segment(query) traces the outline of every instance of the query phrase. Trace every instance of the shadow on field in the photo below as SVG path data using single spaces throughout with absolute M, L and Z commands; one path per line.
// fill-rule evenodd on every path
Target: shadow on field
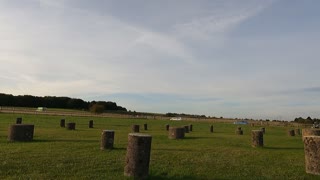
M 188 139 L 192 140 L 193 139 L 212 139 L 212 137 L 184 137 L 184 139 L 188 140 Z
M 148 175 L 150 176 L 146 179 L 155 180 L 169 180 L 167 179 L 174 180 L 193 180 L 198 178 L 194 176 L 176 176 L 176 177 L 174 176 L 168 177 L 164 174 L 165 175 Z
M 281 150 L 302 150 L 305 148 L 301 147 L 300 148 L 298 147 L 266 147 L 266 146 L 262 148 L 266 149 Z
M 55 139 L 49 140 L 39 139 L 35 139 L 32 141 L 29 142 L 99 142 L 99 139 L 98 141 L 96 140 L 80 140 L 64 139 Z

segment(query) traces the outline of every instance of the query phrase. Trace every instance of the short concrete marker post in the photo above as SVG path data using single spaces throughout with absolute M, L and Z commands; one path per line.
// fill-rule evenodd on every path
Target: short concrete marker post
M 168 124 L 166 124 L 166 130 L 169 131 L 169 129 L 170 125 Z
M 128 141 L 126 157 L 126 164 L 124 170 L 124 175 L 127 176 L 132 177 L 135 179 L 144 179 L 148 178 L 149 172 L 149 167 L 151 148 L 151 144 L 152 138 L 150 135 L 138 133 L 129 133 L 128 137 Z
M 33 140 L 34 130 L 34 125 L 28 124 L 14 124 L 9 127 L 8 134 L 8 141 L 31 141 Z
M 300 129 L 295 129 L 295 133 L 298 137 L 299 135 L 300 137 L 301 133 Z
M 241 127 L 238 127 L 236 131 L 236 134 L 239 135 L 243 135 L 243 131 Z
M 138 133 L 139 131 L 139 127 L 141 126 L 137 125 L 133 125 L 131 126 L 132 132 Z
M 260 130 L 252 130 L 252 147 L 263 147 L 264 144 L 263 139 L 263 132 Z
M 69 130 L 75 130 L 76 124 L 77 123 L 70 122 L 72 123 L 67 123 L 66 129 Z
M 289 136 L 295 136 L 295 131 L 293 130 L 289 130 L 288 133 Z
M 316 129 L 312 128 L 313 129 L 309 128 L 304 128 L 306 129 L 302 129 L 302 138 L 305 136 L 320 136 L 320 129 Z
M 113 149 L 114 145 L 114 134 L 115 134 L 114 130 L 103 130 L 101 136 L 101 140 L 100 149 L 103 150 L 109 149 Z
M 144 124 L 144 130 L 148 130 L 148 125 L 146 124 Z
M 193 125 L 191 123 L 189 126 L 189 130 L 190 132 L 193 131 Z
M 16 118 L 16 124 L 22 124 L 22 119 L 23 118 L 20 117 Z
M 183 139 L 185 136 L 185 127 L 169 127 L 169 131 L 168 136 L 169 139 Z
M 64 129 L 65 125 L 65 119 L 61 119 L 60 122 L 60 127 L 63 127 Z
M 185 133 L 189 133 L 189 126 L 184 126 L 185 130 Z
M 213 125 L 211 125 L 210 128 L 210 132 L 213 133 Z
M 93 128 L 93 120 L 90 120 L 89 123 L 89 128 Z
M 304 136 L 303 139 L 304 143 L 305 161 L 306 173 L 317 175 L 320 175 L 320 150 L 319 152 L 320 146 L 320 136 Z

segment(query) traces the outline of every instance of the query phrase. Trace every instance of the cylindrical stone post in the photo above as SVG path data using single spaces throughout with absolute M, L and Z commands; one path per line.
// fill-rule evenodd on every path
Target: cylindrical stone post
M 305 128 L 307 129 L 302 129 L 302 139 L 304 135 L 305 136 L 320 136 L 320 129 L 316 129 L 312 128 L 313 129 L 309 128 Z
M 33 140 L 34 130 L 34 125 L 28 124 L 14 124 L 16 125 L 12 125 L 9 127 L 8 136 L 8 141 L 31 141 Z
M 252 147 L 263 147 L 263 132 L 260 130 L 252 130 Z
M 193 125 L 191 123 L 189 126 L 189 131 L 193 131 Z
M 65 119 L 61 119 L 60 122 L 60 127 L 65 127 Z
M 124 175 L 127 176 L 133 177 L 135 179 L 145 179 L 148 177 L 149 173 L 149 167 L 151 148 L 151 144 L 152 138 L 150 135 L 137 133 L 130 133 L 128 136 L 128 141 L 126 157 L 126 164 L 124 170 Z
M 298 137 L 299 135 L 300 137 L 301 133 L 300 129 L 295 129 L 295 133 Z
M 166 124 L 166 130 L 169 131 L 169 126 L 170 128 L 169 124 Z
M 134 132 L 138 133 L 139 131 L 139 125 L 133 125 L 131 126 L 132 132 Z
M 102 150 L 109 149 L 113 149 L 114 141 L 114 131 L 112 130 L 103 130 L 102 134 L 101 135 L 101 142 L 100 149 Z
M 320 136 L 304 136 L 303 139 L 304 143 L 305 161 L 306 173 L 317 175 L 320 175 L 320 150 L 319 152 L 320 146 Z
M 148 125 L 146 124 L 144 124 L 144 130 L 148 130 Z
M 261 130 L 263 133 L 264 135 L 265 133 L 265 127 L 262 127 Z
M 293 130 L 289 130 L 288 133 L 289 136 L 295 136 L 295 131 Z
M 251 123 L 251 127 L 254 127 L 255 124 L 253 123 Z
M 93 120 L 90 120 L 89 123 L 89 128 L 93 128 Z
M 185 133 L 189 133 L 189 126 L 184 126 L 185 130 Z
M 213 125 L 211 125 L 210 128 L 210 132 L 213 133 Z
M 238 127 L 236 131 L 236 134 L 239 135 L 243 135 L 243 129 L 242 131 L 241 127 Z
M 185 136 L 185 127 L 169 127 L 169 131 L 168 136 L 169 139 L 183 139 Z
M 16 124 L 22 124 L 22 118 L 20 117 L 19 116 L 16 120 Z
M 75 130 L 76 124 L 77 123 L 67 123 L 67 127 L 66 125 L 67 130 Z

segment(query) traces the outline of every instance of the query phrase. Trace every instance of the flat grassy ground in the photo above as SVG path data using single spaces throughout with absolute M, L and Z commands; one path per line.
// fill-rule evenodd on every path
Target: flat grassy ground
M 123 176 L 128 132 L 129 133 L 131 124 L 140 124 L 140 132 L 152 135 L 152 146 L 150 168 L 150 179 L 319 179 L 319 176 L 310 175 L 305 173 L 304 152 L 301 136 L 290 137 L 286 134 L 289 127 L 266 127 L 266 133 L 264 137 L 265 148 L 251 148 L 251 130 L 261 128 L 245 125 L 241 126 L 244 131 L 244 136 L 235 135 L 236 125 L 229 123 L 192 122 L 183 121 L 177 122 L 162 120 L 130 119 L 74 117 L 8 114 L 0 113 L 0 179 L 130 179 Z M 7 142 L 8 126 L 14 123 L 17 117 L 22 117 L 24 124 L 35 124 L 35 130 L 34 141 L 25 143 L 19 142 Z M 186 138 L 182 140 L 168 140 L 165 124 L 176 126 L 187 125 L 193 123 L 193 132 L 186 134 Z M 102 130 L 115 130 L 114 150 L 100 151 L 100 139 Z M 68 122 L 76 122 L 76 131 L 70 131 L 59 127 L 60 121 L 63 117 Z M 88 123 L 90 119 L 94 120 L 94 129 L 88 129 Z M 141 130 L 144 123 L 148 123 L 148 131 Z M 209 133 L 209 128 L 213 123 L 214 133 Z

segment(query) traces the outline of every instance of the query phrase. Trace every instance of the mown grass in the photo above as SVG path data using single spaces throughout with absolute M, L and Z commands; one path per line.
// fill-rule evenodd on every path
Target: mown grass
M 244 136 L 235 135 L 236 125 L 229 123 L 214 123 L 214 133 L 209 133 L 209 128 L 212 123 L 206 122 L 175 122 L 163 120 L 130 119 L 74 117 L 6 114 L 0 113 L 0 179 L 131 179 L 123 176 L 128 132 L 129 133 L 131 124 L 140 124 L 142 130 L 144 122 L 148 124 L 148 131 L 140 131 L 152 135 L 152 146 L 150 168 L 150 179 L 318 179 L 319 177 L 305 173 L 303 144 L 300 136 L 290 137 L 286 134 L 289 128 L 279 127 L 266 127 L 266 133 L 264 137 L 265 148 L 252 148 L 250 130 L 261 128 L 242 125 Z M 7 142 L 8 125 L 15 123 L 15 118 L 22 116 L 24 124 L 30 123 L 35 124 L 35 131 L 34 142 Z M 182 140 L 168 140 L 165 124 L 176 126 L 187 125 L 193 123 L 193 132 L 186 134 L 186 138 Z M 103 129 L 115 130 L 115 150 L 100 151 L 100 137 Z M 65 118 L 67 122 L 76 122 L 76 131 L 69 131 L 59 127 L 60 118 Z M 94 129 L 88 129 L 88 123 L 90 119 L 94 120 Z

